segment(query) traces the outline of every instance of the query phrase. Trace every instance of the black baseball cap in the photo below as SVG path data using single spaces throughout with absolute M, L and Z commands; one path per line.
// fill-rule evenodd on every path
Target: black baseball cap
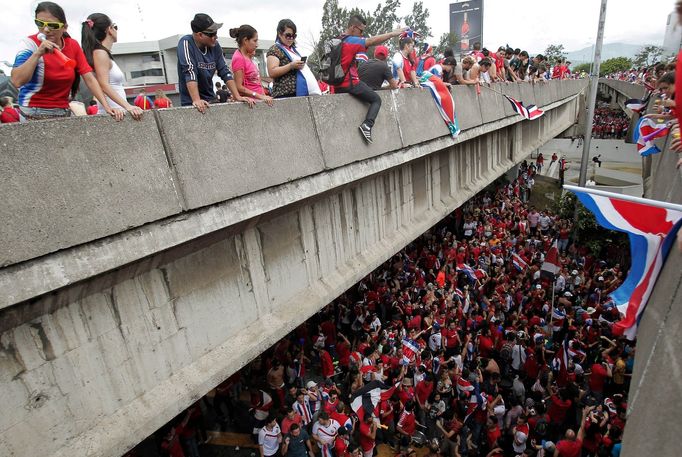
M 201 32 L 209 32 L 214 33 L 223 26 L 223 24 L 214 22 L 210 16 L 206 14 L 202 13 L 197 13 L 191 23 L 191 27 L 192 31 L 196 33 Z

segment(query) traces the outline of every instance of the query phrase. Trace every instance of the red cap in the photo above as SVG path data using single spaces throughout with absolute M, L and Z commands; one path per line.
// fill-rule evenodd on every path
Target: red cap
M 374 53 L 375 58 L 380 58 L 380 56 L 383 56 L 384 58 L 388 56 L 389 51 L 387 47 L 382 45 L 380 45 L 375 48 Z

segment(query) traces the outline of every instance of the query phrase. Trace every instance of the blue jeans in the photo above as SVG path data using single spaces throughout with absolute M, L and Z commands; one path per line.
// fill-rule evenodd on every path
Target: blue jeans
M 36 120 L 58 118 L 68 117 L 72 114 L 70 109 L 66 108 L 49 108 L 27 107 L 22 107 L 18 108 L 21 115 L 21 122 L 24 122 L 28 120 Z

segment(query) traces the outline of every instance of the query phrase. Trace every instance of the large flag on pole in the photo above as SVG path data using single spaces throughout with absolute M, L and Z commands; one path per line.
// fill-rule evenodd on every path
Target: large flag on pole
M 541 267 L 541 274 L 552 279 L 560 272 L 561 266 L 559 259 L 559 253 L 557 245 L 557 241 L 555 240 L 545 256 L 545 259 Z
M 398 384 L 393 386 L 389 386 L 382 382 L 376 380 L 368 383 L 351 394 L 351 399 L 350 406 L 357 415 L 360 421 L 363 421 L 365 414 L 373 414 L 373 413 L 381 401 L 390 399 Z
M 565 188 L 575 193 L 585 207 L 594 214 L 599 224 L 608 229 L 624 232 L 629 235 L 632 263 L 628 276 L 621 286 L 610 294 L 622 315 L 623 319 L 614 325 L 613 332 L 618 335 L 624 334 L 628 339 L 634 339 L 637 327 L 659 274 L 682 222 L 682 206 L 640 198 L 626 196 L 597 190 L 566 185 Z

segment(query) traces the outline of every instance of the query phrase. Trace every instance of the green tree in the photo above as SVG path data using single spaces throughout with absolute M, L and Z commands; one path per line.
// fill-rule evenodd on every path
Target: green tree
M 630 263 L 628 236 L 624 233 L 605 229 L 599 225 L 592 212 L 585 208 L 578 200 L 574 193 L 566 192 L 555 205 L 554 209 L 560 218 L 574 221 L 573 235 L 574 242 L 579 246 L 586 246 L 594 256 L 602 258 L 609 257 L 611 261 L 625 265 Z
M 441 37 L 438 44 L 434 50 L 434 54 L 444 54 L 446 49 L 453 49 L 457 42 L 457 38 L 456 34 L 452 33 L 444 33 Z
M 548 61 L 553 65 L 561 59 L 565 57 L 565 53 L 564 46 L 561 44 L 557 45 L 552 44 L 548 45 L 543 54 Z
M 584 72 L 589 73 L 592 65 L 592 63 L 583 63 L 573 67 L 572 72 L 574 73 L 578 73 L 578 74 L 584 71 Z
M 663 53 L 663 48 L 659 46 L 651 45 L 647 45 L 642 47 L 633 60 L 633 64 L 638 67 L 649 66 L 659 61 L 659 60 Z
M 428 38 L 432 37 L 431 29 L 428 24 L 428 20 L 430 13 L 427 7 L 425 8 L 422 1 L 414 1 L 412 8 L 412 12 L 403 18 L 404 23 L 413 30 L 422 36 L 421 41 L 428 41 Z
M 317 43 L 314 59 L 315 61 L 319 61 L 319 56 L 323 55 L 324 43 L 330 39 L 341 34 L 345 31 L 350 14 L 346 8 L 340 7 L 337 0 L 325 0 L 323 7 L 321 34 Z
M 608 59 L 601 64 L 600 69 L 600 76 L 611 74 L 616 72 L 629 70 L 632 66 L 632 62 L 629 58 L 623 57 L 617 57 Z

